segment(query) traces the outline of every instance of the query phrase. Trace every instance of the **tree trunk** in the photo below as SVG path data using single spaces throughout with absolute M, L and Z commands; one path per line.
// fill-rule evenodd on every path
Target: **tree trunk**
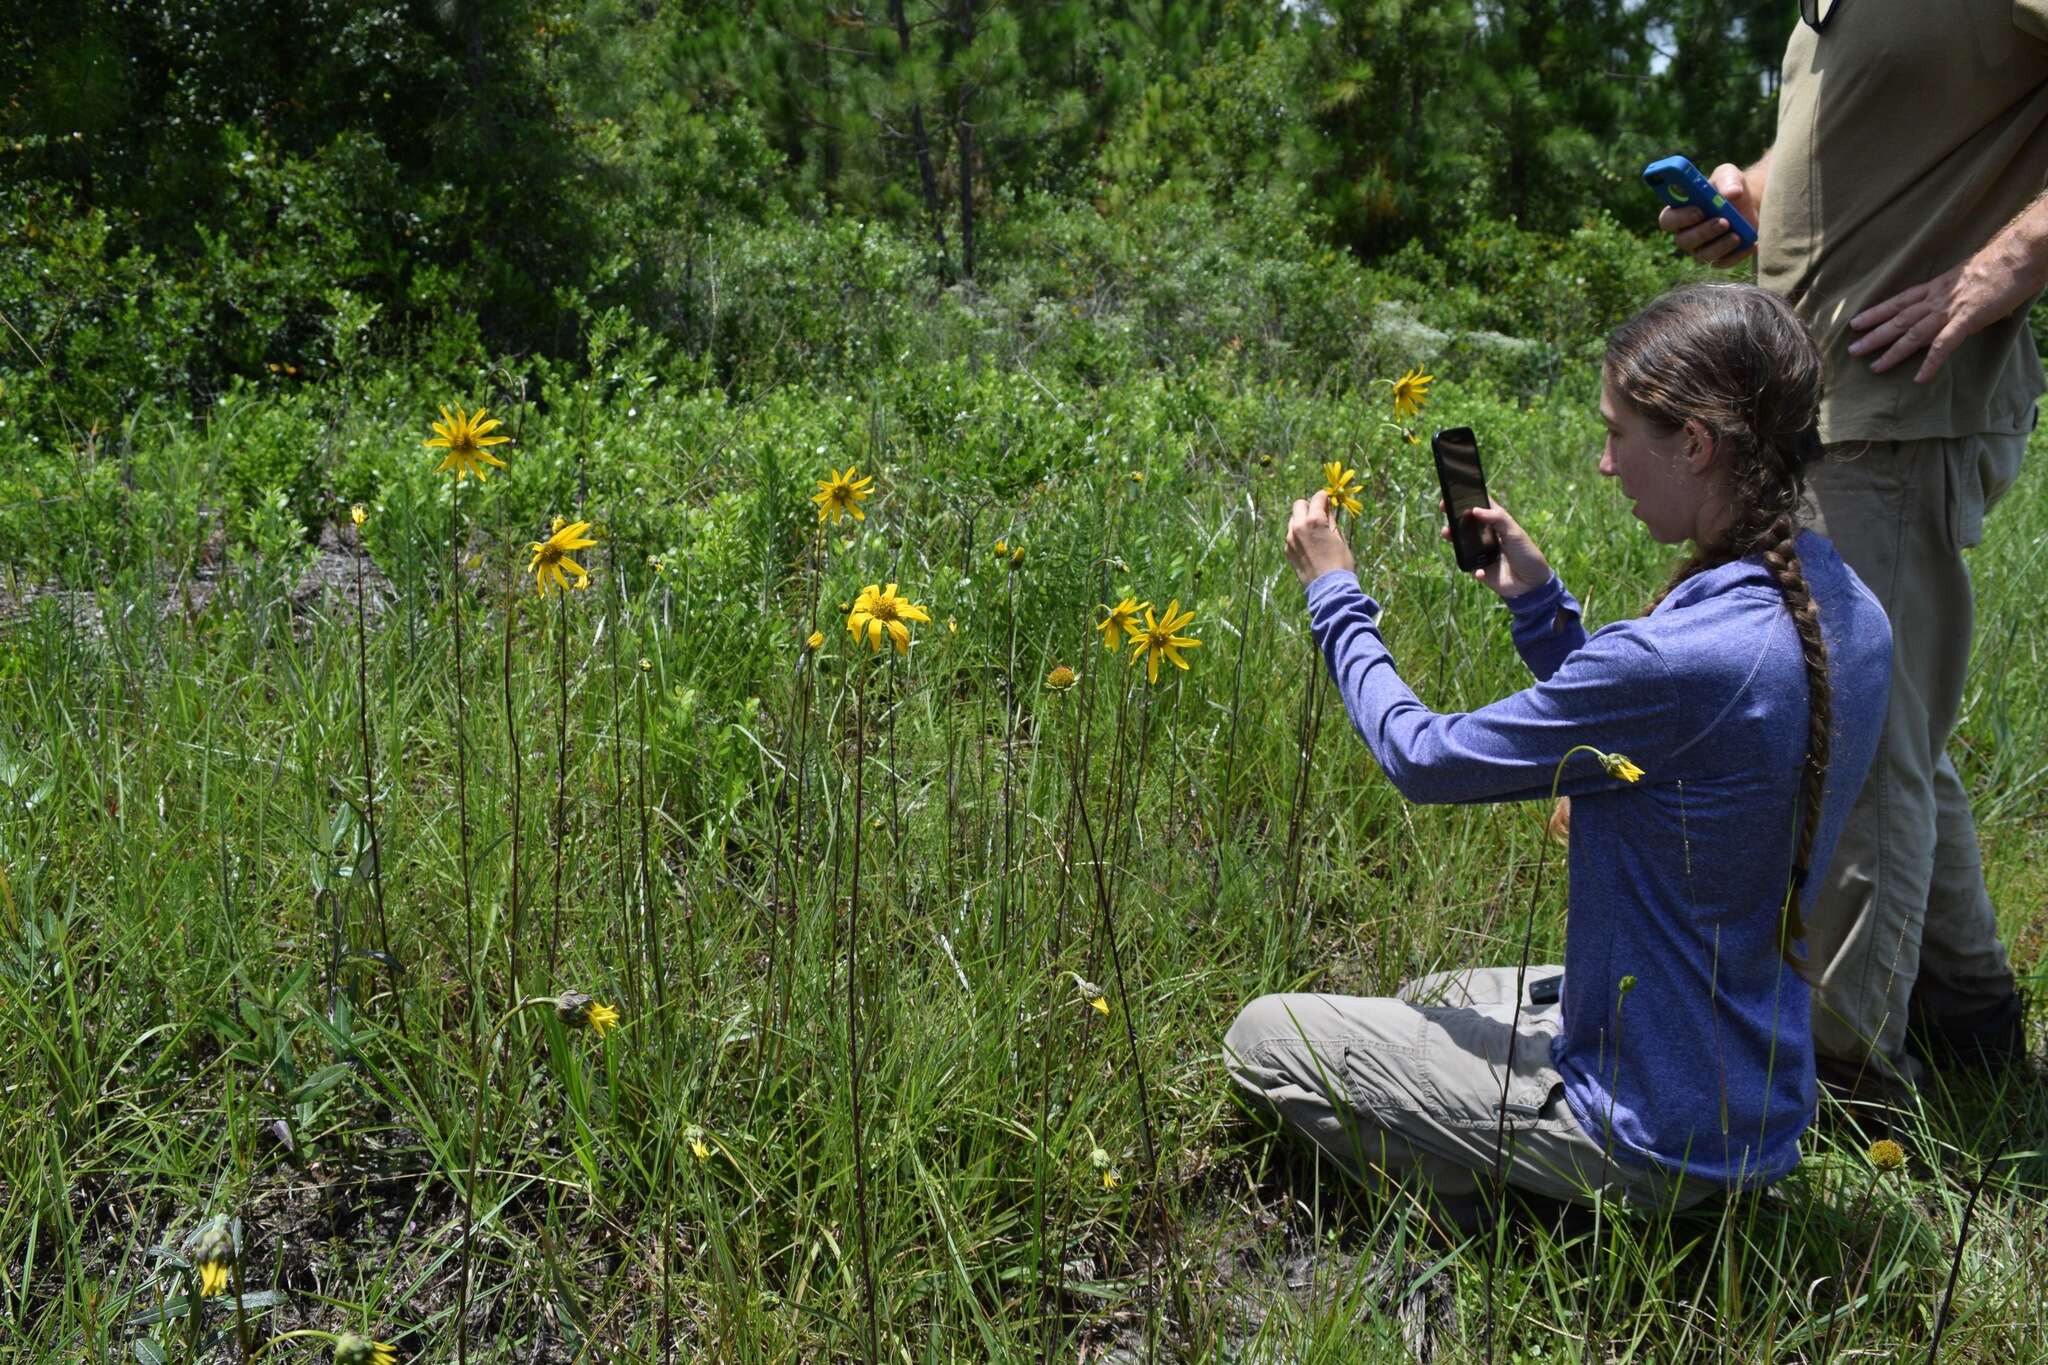
M 913 97 L 911 104 L 911 118 L 914 151 L 929 223 L 942 266 L 948 265 L 943 226 L 943 214 L 928 133 L 923 116 L 921 101 Z M 911 35 L 903 0 L 889 0 L 890 16 L 898 37 L 900 54 L 907 62 L 911 51 Z
M 960 207 L 961 279 L 973 279 L 975 265 L 974 218 L 974 155 L 973 127 L 969 114 L 974 89 L 971 83 L 963 81 L 957 92 L 954 108 L 960 171 Z M 963 54 L 972 46 L 975 34 L 974 0 L 961 0 L 959 15 L 960 46 Z

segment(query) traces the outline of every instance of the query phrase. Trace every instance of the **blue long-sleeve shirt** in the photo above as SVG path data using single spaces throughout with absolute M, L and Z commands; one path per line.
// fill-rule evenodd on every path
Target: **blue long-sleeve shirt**
M 1794 847 L 1808 726 L 1807 680 L 1797 630 L 1769 571 L 1754 557 L 1714 568 L 1681 584 L 1650 614 L 1585 633 L 1577 603 L 1557 579 L 1509 602 L 1513 638 L 1536 683 L 1469 714 L 1436 714 L 1399 677 L 1376 623 L 1380 609 L 1349 570 L 1324 574 L 1306 589 L 1313 633 L 1357 729 L 1398 791 L 1417 802 L 1483 802 L 1547 797 L 1558 760 L 1579 744 L 1626 755 L 1644 771 L 1635 785 L 1610 777 L 1589 753 L 1568 760 L 1559 790 L 1573 797 L 1562 1026 L 1552 1049 L 1575 1118 L 1621 1160 L 1660 1165 L 1736 1186 L 1771 1181 L 1796 1165 L 1798 1140 L 1816 1104 L 1808 987 L 1778 953 L 1778 928 Z M 1828 649 L 1833 711 L 1831 760 L 1803 905 L 1810 905 L 1876 748 L 1888 696 L 1892 632 L 1882 608 L 1825 539 L 1807 531 L 1797 544 Z M 1623 1006 L 1620 982 L 1636 978 Z

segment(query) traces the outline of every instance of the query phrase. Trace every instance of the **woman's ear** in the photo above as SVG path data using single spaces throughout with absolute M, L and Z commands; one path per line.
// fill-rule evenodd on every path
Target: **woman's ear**
M 1712 467 L 1716 453 L 1716 444 L 1714 435 L 1698 418 L 1687 420 L 1685 427 L 1685 442 L 1684 457 L 1688 471 L 1696 476 L 1704 475 Z

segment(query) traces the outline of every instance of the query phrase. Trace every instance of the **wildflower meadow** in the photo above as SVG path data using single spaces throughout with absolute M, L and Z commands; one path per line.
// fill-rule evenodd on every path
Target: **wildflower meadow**
M 1371 761 L 1326 676 L 1281 539 L 1294 501 L 1327 491 L 1404 676 L 1434 709 L 1470 710 L 1526 685 L 1499 602 L 1452 563 L 1428 435 L 1471 426 L 1489 479 L 1599 625 L 1640 613 L 1671 565 L 1600 475 L 1599 356 L 1607 329 L 1694 268 L 1653 238 L 1634 171 L 1685 112 L 1732 138 L 1757 124 L 1755 81 L 1674 93 L 1636 5 L 1603 5 L 1598 59 L 1635 93 L 1560 83 L 1588 19 L 1382 20 L 1371 6 L 1140 5 L 548 6 L 507 2 L 433 8 L 170 6 L 0 43 L 0 71 L 43 123 L 0 142 L 19 170 L 0 191 L 0 1360 L 300 1362 L 2021 1361 L 2048 1359 L 2048 1112 L 2038 1008 L 2028 1068 L 1940 1077 L 1881 1138 L 1827 1097 L 1790 1178 L 1670 1216 L 1521 1204 L 1472 1233 L 1400 1189 L 1357 1189 L 1242 1104 L 1223 1071 L 1222 1034 L 1245 1001 L 1276 990 L 1375 995 L 1454 966 L 1560 960 L 1566 884 L 1549 803 L 1436 808 L 1407 804 Z M 2013 965 L 2038 999 L 2048 939 L 2048 513 L 2038 448 L 1971 553 L 1980 622 L 1955 750 Z M 1581 761 L 1638 780 L 1627 735 Z

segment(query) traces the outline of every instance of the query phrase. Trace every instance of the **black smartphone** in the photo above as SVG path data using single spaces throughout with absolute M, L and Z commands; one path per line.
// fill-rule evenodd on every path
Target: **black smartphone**
M 1491 565 L 1499 558 L 1498 538 L 1491 527 L 1467 519 L 1465 512 L 1490 505 L 1474 432 L 1468 426 L 1438 430 L 1431 443 L 1457 566 L 1467 572 Z

